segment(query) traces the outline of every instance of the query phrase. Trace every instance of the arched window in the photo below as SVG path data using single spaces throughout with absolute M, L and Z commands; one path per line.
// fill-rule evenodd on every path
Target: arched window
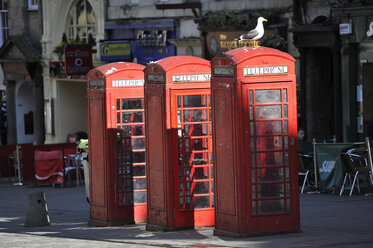
M 96 18 L 93 10 L 91 6 L 87 0 L 78 0 L 70 9 L 68 18 L 67 22 L 68 26 L 68 32 L 67 32 L 69 40 L 75 40 L 77 34 L 81 40 L 87 42 L 90 33 L 94 39 L 96 35 Z

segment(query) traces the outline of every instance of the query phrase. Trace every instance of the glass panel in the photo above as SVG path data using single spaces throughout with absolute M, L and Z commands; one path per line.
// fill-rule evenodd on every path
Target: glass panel
M 284 202 L 283 198 L 282 200 L 272 200 L 262 201 L 258 201 L 259 214 L 264 214 L 277 213 L 281 213 L 285 212 Z
M 257 122 L 256 125 L 256 131 L 257 135 L 277 134 L 282 134 L 282 122 L 280 121 L 266 121 L 264 122 Z
M 283 147 L 282 141 L 282 137 L 280 136 L 274 136 L 270 137 L 259 137 L 255 140 L 257 140 L 257 149 L 261 151 L 270 150 L 281 150 Z
M 184 170 L 184 174 L 185 178 L 183 178 L 187 181 L 190 181 L 191 180 L 190 175 L 191 169 L 189 168 L 185 168 Z
M 285 177 L 286 181 L 289 181 L 289 169 L 287 166 L 285 169 Z
M 282 117 L 281 105 L 268 105 L 266 106 L 256 106 L 256 115 L 255 115 L 258 120 L 271 119 L 278 119 Z
M 208 196 L 203 196 L 199 197 L 194 197 L 194 208 L 197 209 L 206 208 L 210 208 L 210 197 Z
M 178 154 L 178 162 L 179 166 L 182 166 L 183 164 L 183 158 L 182 154 Z
M 133 166 L 133 176 L 135 177 L 142 176 L 146 176 L 146 167 L 144 166 Z
M 253 104 L 253 92 L 251 89 L 249 92 L 249 104 Z
M 191 188 L 191 182 L 186 182 L 185 185 L 185 195 L 191 195 L 191 190 L 190 192 Z M 190 202 L 189 200 L 189 202 L 187 201 L 189 204 Z
M 288 149 L 288 136 L 284 136 L 284 148 L 287 149 Z
M 182 142 L 184 140 L 180 139 L 178 141 L 178 151 L 181 152 L 183 151 Z
M 184 122 L 202 122 L 207 121 L 207 110 L 185 110 L 183 111 L 184 117 Z
M 194 175 L 194 179 L 198 180 L 209 179 L 209 167 L 196 167 L 195 170 Z
M 263 168 L 257 170 L 258 177 L 258 181 L 261 182 L 267 182 L 282 181 L 283 179 L 283 168 Z
M 192 207 L 191 201 L 191 197 L 186 197 L 185 200 L 185 209 L 191 209 Z
M 210 164 L 213 164 L 213 153 L 211 151 L 210 156 Z
M 194 153 L 193 156 L 194 154 L 193 161 L 192 160 L 193 164 L 194 165 L 207 165 L 208 163 L 208 157 L 207 159 L 208 154 L 206 153 Z
M 147 201 L 147 192 L 134 192 L 134 202 L 135 204 L 146 203 Z
M 206 95 L 187 95 L 183 96 L 183 107 L 205 107 L 207 106 Z
M 125 201 L 125 205 L 129 205 L 133 204 L 134 200 L 134 197 L 133 192 L 129 192 L 124 194 Z
M 290 213 L 291 212 L 291 208 L 290 199 L 286 199 L 287 208 L 287 212 Z
M 263 185 L 258 185 L 258 198 L 275 197 L 284 197 L 284 185 L 282 184 L 261 184 Z
M 122 115 L 122 123 L 139 123 L 144 122 L 144 118 L 143 112 L 123 112 Z
M 252 183 L 256 183 L 256 179 L 255 172 L 257 170 L 254 169 L 253 168 L 251 172 L 252 176 Z
M 211 177 L 212 180 L 214 178 L 214 174 L 213 167 L 210 167 Z
M 180 108 L 181 108 L 181 96 L 177 96 L 177 107 Z
M 251 166 L 254 167 L 255 167 L 255 156 L 253 152 L 251 155 Z
M 192 154 L 188 153 L 187 152 L 184 156 L 184 166 L 192 166 L 192 160 L 191 158 Z
M 144 190 L 148 189 L 146 187 L 146 180 L 145 178 L 143 179 L 133 179 L 133 185 L 134 190 Z
M 185 151 L 189 151 L 190 148 L 191 152 L 192 150 L 197 151 L 201 151 L 208 150 L 208 140 L 206 137 L 205 139 L 201 138 L 199 139 L 185 140 L 186 144 L 189 146 L 189 142 L 191 143 L 191 147 L 187 147 L 189 148 Z
M 132 155 L 133 163 L 145 163 L 145 152 L 133 152 Z
M 256 209 L 257 211 L 256 206 L 256 201 L 252 201 L 252 214 L 255 215 L 256 215 Z
M 255 147 L 255 143 L 254 138 L 250 138 L 250 145 L 251 149 L 250 149 L 252 153 L 254 151 Z
M 254 110 L 253 106 L 249 106 L 249 116 L 250 120 L 253 120 L 254 114 Z
M 286 183 L 286 196 L 289 197 L 290 195 L 290 184 L 288 183 Z
M 254 185 L 252 185 L 252 199 L 255 199 L 256 197 L 256 186 Z
M 118 111 L 117 116 L 117 124 L 120 124 L 120 113 Z
M 287 98 L 287 89 L 283 89 L 283 102 L 287 102 L 288 101 Z
M 140 138 L 136 139 L 131 139 L 131 143 L 132 149 L 136 149 L 137 150 L 141 149 L 145 149 L 145 139 L 143 138 Z
M 133 125 L 129 126 L 122 126 L 122 134 L 124 137 L 139 136 L 144 136 L 145 134 L 144 132 L 145 130 L 143 125 Z
M 137 109 L 143 109 L 143 99 L 122 99 L 122 110 Z
M 255 102 L 256 104 L 267 103 L 281 103 L 281 90 L 279 89 L 275 90 L 256 90 L 255 93 Z
M 284 134 L 288 134 L 288 122 L 286 119 L 284 122 Z
M 284 118 L 288 118 L 288 105 L 284 105 Z
M 262 167 L 265 166 L 276 166 L 283 165 L 283 153 L 281 152 L 263 152 L 261 153 L 257 153 L 257 156 L 258 166 Z
M 250 136 L 254 136 L 254 123 L 252 122 L 250 122 Z
M 193 124 L 191 125 L 184 125 L 183 135 L 184 137 L 201 136 L 207 136 L 207 124 Z
M 181 123 L 181 112 L 179 109 L 177 112 L 177 122 L 180 123 Z
M 179 181 L 183 181 L 183 169 L 181 168 L 179 168 Z
M 288 152 L 285 152 L 285 165 L 289 165 L 289 157 Z
M 211 182 L 211 192 L 213 195 L 214 191 L 214 184 L 215 183 Z
M 194 194 L 208 194 L 209 192 L 209 182 L 195 182 Z
M 116 99 L 116 104 L 117 110 L 120 110 L 120 99 Z
M 179 183 L 179 193 L 181 197 L 183 194 L 183 183 Z

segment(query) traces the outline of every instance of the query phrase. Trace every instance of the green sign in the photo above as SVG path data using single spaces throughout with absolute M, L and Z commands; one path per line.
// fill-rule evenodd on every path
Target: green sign
M 320 190 L 326 190 L 331 189 L 335 186 L 341 186 L 343 179 L 343 171 L 340 153 L 344 150 L 354 145 L 350 143 L 320 143 L 316 145 L 317 163 L 320 181 Z

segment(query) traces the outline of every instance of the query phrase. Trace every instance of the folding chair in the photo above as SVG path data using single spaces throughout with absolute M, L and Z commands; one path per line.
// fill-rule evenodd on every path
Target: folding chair
M 306 185 L 306 183 L 309 188 L 311 186 L 309 179 L 310 174 L 314 171 L 306 168 L 304 164 L 304 159 L 308 158 L 312 160 L 312 156 L 304 154 L 298 154 L 298 176 L 303 177 L 304 177 L 303 180 L 301 191 L 300 193 L 303 194 Z

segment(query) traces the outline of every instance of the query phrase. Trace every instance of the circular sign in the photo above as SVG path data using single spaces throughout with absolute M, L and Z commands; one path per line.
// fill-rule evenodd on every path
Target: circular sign
M 75 61 L 75 65 L 77 66 L 81 66 L 83 64 L 83 60 L 80 58 L 76 58 Z

